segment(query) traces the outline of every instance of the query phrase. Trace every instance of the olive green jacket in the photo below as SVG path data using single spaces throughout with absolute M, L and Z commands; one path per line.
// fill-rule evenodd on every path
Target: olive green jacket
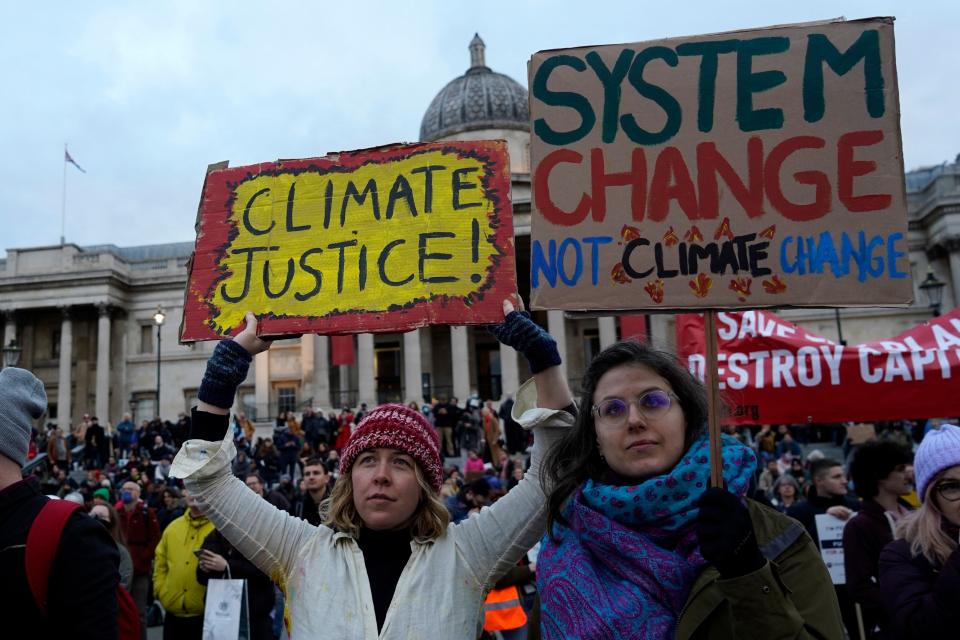
M 710 565 L 698 578 L 679 617 L 677 629 L 677 640 L 710 640 L 843 639 L 844 635 L 839 607 L 829 574 L 812 539 L 798 522 L 770 508 L 751 500 L 748 504 L 751 518 L 761 551 L 768 561 L 762 569 L 738 578 L 721 580 L 717 570 Z

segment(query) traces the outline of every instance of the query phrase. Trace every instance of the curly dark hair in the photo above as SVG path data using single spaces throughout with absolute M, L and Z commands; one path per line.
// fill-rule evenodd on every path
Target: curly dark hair
M 885 479 L 900 465 L 910 464 L 912 460 L 912 454 L 899 444 L 888 441 L 873 441 L 862 444 L 856 451 L 850 465 L 850 476 L 854 483 L 854 488 L 857 495 L 864 499 L 874 498 L 879 492 L 879 481 Z
M 610 370 L 620 366 L 646 366 L 665 379 L 676 395 L 685 419 L 684 451 L 704 432 L 708 413 L 705 387 L 670 354 L 635 341 L 623 341 L 604 349 L 589 364 L 581 381 L 582 393 L 575 425 L 551 451 L 545 458 L 542 482 L 548 497 L 548 518 L 547 531 L 553 536 L 553 523 L 569 524 L 562 514 L 563 505 L 576 489 L 589 478 L 599 482 L 610 470 L 600 456 L 592 408 L 594 394 L 600 378 Z

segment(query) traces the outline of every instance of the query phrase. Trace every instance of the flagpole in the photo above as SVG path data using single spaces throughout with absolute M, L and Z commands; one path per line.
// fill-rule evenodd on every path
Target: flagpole
M 65 142 L 64 147 L 63 165 L 62 188 L 61 217 L 61 227 L 60 244 L 62 247 L 65 243 L 65 220 L 66 186 L 66 182 L 67 164 L 66 160 L 67 150 L 67 145 Z

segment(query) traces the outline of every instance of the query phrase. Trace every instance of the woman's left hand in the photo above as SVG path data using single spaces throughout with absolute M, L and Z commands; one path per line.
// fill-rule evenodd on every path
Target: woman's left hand
M 698 502 L 699 514 L 696 523 L 696 528 L 701 554 L 708 562 L 716 567 L 724 579 L 739 577 L 753 572 L 763 567 L 766 561 L 760 552 L 748 510 L 740 498 L 724 489 L 714 487 L 706 490 Z

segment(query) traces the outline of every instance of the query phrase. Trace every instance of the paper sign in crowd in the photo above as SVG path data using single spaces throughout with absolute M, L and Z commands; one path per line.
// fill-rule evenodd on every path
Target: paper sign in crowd
M 532 307 L 577 310 L 657 308 L 664 309 L 800 306 L 905 305 L 912 301 L 892 18 L 794 25 L 624 45 L 591 46 L 537 52 L 529 64 L 533 201 L 531 273 Z
M 198 222 L 197 246 L 190 270 L 181 340 L 214 339 L 237 330 L 247 309 L 258 315 L 263 336 L 308 332 L 341 333 L 406 330 L 427 324 L 471 324 L 501 321 L 503 299 L 516 290 L 508 155 L 503 141 L 404 145 L 345 153 L 332 156 L 210 171 L 204 186 Z

